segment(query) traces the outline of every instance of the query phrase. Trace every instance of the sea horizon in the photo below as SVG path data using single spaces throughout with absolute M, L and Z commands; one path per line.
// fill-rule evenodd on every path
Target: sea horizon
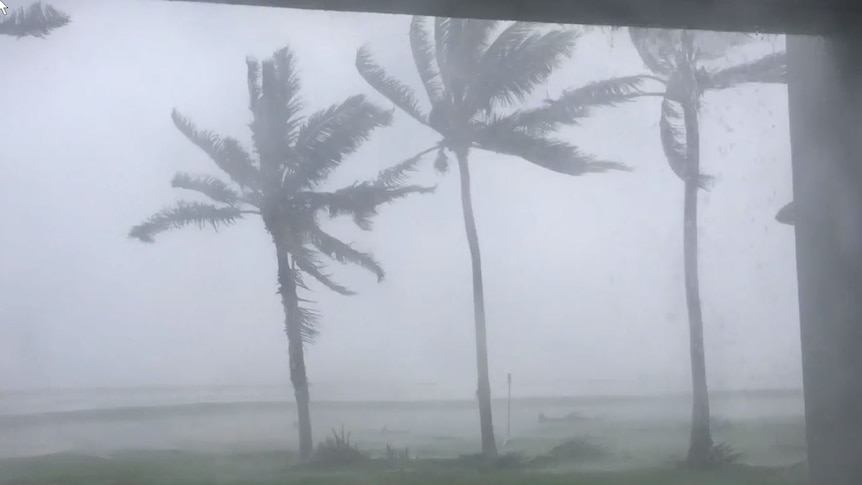
M 31 416 L 74 414 L 112 410 L 127 412 L 153 409 L 170 410 L 186 410 L 194 408 L 286 407 L 294 406 L 293 392 L 289 385 L 270 384 L 264 385 L 249 385 L 237 384 L 220 386 L 118 386 L 12 389 L 0 390 L 0 415 L 13 416 Z M 377 393 L 317 392 L 312 385 L 312 401 L 316 406 L 385 407 L 441 406 L 473 405 L 475 398 L 465 393 L 448 392 L 437 394 L 432 392 L 402 393 L 381 392 Z M 564 403 L 639 402 L 687 399 L 691 392 L 675 389 L 655 389 L 651 391 L 604 390 L 606 391 L 511 393 L 512 403 L 546 404 L 551 405 Z M 803 399 L 802 389 L 794 388 L 711 389 L 710 394 L 714 399 L 792 400 Z M 508 399 L 505 392 L 495 392 L 493 401 L 504 402 Z

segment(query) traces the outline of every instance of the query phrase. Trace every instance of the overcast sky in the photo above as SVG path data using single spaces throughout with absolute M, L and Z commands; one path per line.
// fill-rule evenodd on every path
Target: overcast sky
M 74 22 L 43 40 L 0 38 L 0 136 L 0 387 L 5 388 L 285 384 L 289 383 L 282 310 L 277 299 L 273 248 L 259 221 L 250 220 L 218 233 L 192 229 L 168 233 L 151 246 L 127 239 L 128 228 L 184 194 L 168 185 L 175 171 L 220 174 L 206 157 L 174 128 L 169 113 L 176 106 L 200 127 L 249 140 L 245 56 L 264 57 L 288 43 L 298 55 L 307 107 L 318 109 L 358 92 L 384 103 L 357 74 L 353 63 L 356 49 L 367 41 L 390 71 L 415 86 L 419 83 L 409 53 L 407 17 L 158 2 L 52 1 L 72 16 Z M 663 159 L 658 132 L 659 100 L 646 99 L 599 114 L 565 136 L 589 152 L 632 165 L 636 171 L 573 178 L 545 172 L 517 159 L 477 153 L 473 157 L 474 198 L 483 255 L 493 390 L 504 393 L 506 372 L 514 373 L 516 394 L 563 394 L 687 389 L 689 371 L 681 244 L 683 187 Z M 703 114 L 702 151 L 704 171 L 717 177 L 713 191 L 701 195 L 701 276 L 710 384 L 714 388 L 799 387 L 801 380 L 793 231 L 773 221 L 775 212 L 792 197 L 786 93 L 783 86 L 750 86 L 707 96 Z M 334 231 L 375 253 L 389 272 L 384 283 L 353 269 L 336 268 L 342 280 L 361 293 L 350 298 L 319 291 L 313 296 L 324 315 L 322 335 L 307 353 L 310 380 L 322 395 L 404 398 L 424 394 L 471 398 L 476 387 L 469 255 L 463 231 L 455 173 L 440 179 L 439 192 L 386 207 L 371 234 L 338 223 Z M 624 32 L 612 39 L 598 33 L 583 38 L 572 61 L 557 73 L 541 97 L 599 78 L 644 72 Z M 393 127 L 382 130 L 338 173 L 336 182 L 352 182 L 436 142 L 434 135 L 399 112 Z

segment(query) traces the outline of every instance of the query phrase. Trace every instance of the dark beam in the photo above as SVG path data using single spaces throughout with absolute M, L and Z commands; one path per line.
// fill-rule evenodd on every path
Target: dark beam
M 627 26 L 700 29 L 724 31 L 745 31 L 771 33 L 813 34 L 830 34 L 851 32 L 859 29 L 862 24 L 862 2 L 854 0 L 166 0 L 191 2 L 324 10 L 473 18 L 487 18 L 562 23 Z
M 793 207 L 796 237 L 797 267 L 809 472 L 812 485 L 862 485 L 862 189 L 862 165 L 859 160 L 862 144 L 859 129 L 862 124 L 862 96 L 858 93 L 862 80 L 862 64 L 859 60 L 862 37 L 826 38 L 790 36 L 787 41 L 789 58 L 788 85 L 794 194 Z

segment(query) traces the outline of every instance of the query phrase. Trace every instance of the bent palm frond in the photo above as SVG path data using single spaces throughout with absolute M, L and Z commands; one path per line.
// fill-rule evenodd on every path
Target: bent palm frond
M 469 112 L 489 111 L 497 104 L 508 106 L 524 101 L 537 85 L 544 83 L 550 75 L 573 51 L 578 35 L 573 29 L 562 29 L 540 32 L 530 23 L 516 22 L 504 30 L 487 49 L 480 61 L 475 75 L 470 81 L 465 101 Z
M 258 172 L 251 157 L 236 139 L 226 137 L 222 137 L 211 132 L 198 130 L 189 119 L 181 114 L 175 108 L 172 112 L 172 119 L 175 125 L 183 135 L 206 153 L 215 164 L 236 183 L 242 187 L 257 188 Z
M 300 113 L 303 106 L 300 94 L 301 84 L 295 56 L 289 46 L 278 50 L 268 59 L 262 63 L 260 88 L 262 99 L 265 99 L 268 108 L 267 113 L 270 119 L 268 121 L 275 128 L 292 136 L 300 121 Z M 293 141 L 289 137 L 288 142 Z
M 326 210 L 331 217 L 345 216 L 351 216 L 357 226 L 364 230 L 370 230 L 372 226 L 372 219 L 377 213 L 379 207 L 410 195 L 432 193 L 435 188 L 415 185 L 387 186 L 372 181 L 354 184 L 331 192 L 309 192 L 298 194 L 296 198 L 305 200 L 309 206 L 315 210 Z
M 412 53 L 415 65 L 432 106 L 438 104 L 445 95 L 445 91 L 435 55 L 434 46 L 431 35 L 428 31 L 427 25 L 431 18 L 418 16 L 414 16 L 412 20 L 409 34 Z
M 311 344 L 319 334 L 319 327 L 320 313 L 313 309 L 300 304 L 309 302 L 297 296 L 291 308 L 285 308 L 289 315 L 286 321 L 286 325 L 297 325 L 301 341 L 305 344 Z M 296 288 L 300 288 L 304 290 L 308 290 L 300 271 L 291 265 L 290 267 L 279 268 L 279 272 L 285 272 L 279 276 L 279 281 L 292 281 Z M 284 288 L 279 282 L 278 294 L 283 295 L 291 293 L 292 289 Z
M 537 166 L 559 173 L 570 175 L 582 175 L 588 173 L 595 173 L 613 170 L 628 170 L 625 165 L 614 162 L 600 161 L 582 153 L 574 146 L 565 142 L 544 137 L 534 136 L 517 130 L 513 131 L 498 128 L 477 130 L 475 139 L 477 148 L 501 154 L 519 157 Z
M 659 124 L 662 147 L 671 170 L 683 181 L 687 180 L 690 168 L 688 161 L 685 116 L 683 106 L 681 102 L 665 97 L 662 102 L 661 118 Z M 712 185 L 713 177 L 702 173 L 697 175 L 698 179 L 698 186 L 702 189 L 707 189 Z
M 557 119 L 560 123 L 573 124 L 593 114 L 591 108 L 600 107 L 613 107 L 640 97 L 654 94 L 644 91 L 644 84 L 649 78 L 642 76 L 627 76 L 625 77 L 613 78 L 592 82 L 583 86 L 566 90 L 558 98 L 546 101 L 544 107 L 539 109 L 550 119 Z
M 63 27 L 70 23 L 70 16 L 50 5 L 44 5 L 39 1 L 27 7 L 21 7 L 0 17 L 0 35 L 6 35 L 21 38 L 26 36 L 41 38 L 48 36 L 53 30 Z
M 374 185 L 386 187 L 396 187 L 407 183 L 409 176 L 417 172 L 419 164 L 427 151 L 425 151 L 381 171 L 373 182 Z
M 393 77 L 389 76 L 383 68 L 374 61 L 368 48 L 363 47 L 358 50 L 356 57 L 356 66 L 360 74 L 371 86 L 395 105 L 423 124 L 428 124 L 427 117 L 420 107 L 415 94 L 410 87 Z
M 327 233 L 318 226 L 315 226 L 308 234 L 309 242 L 319 251 L 331 259 L 343 264 L 354 264 L 365 269 L 374 274 L 379 282 L 383 280 L 385 275 L 383 268 L 377 260 L 369 253 L 363 252 Z
M 333 279 L 331 274 L 327 272 L 325 267 L 318 253 L 299 242 L 290 245 L 290 253 L 297 268 L 331 290 L 341 295 L 348 296 L 355 295 L 355 292 L 338 283 Z
M 176 173 L 171 182 L 171 187 L 194 191 L 202 194 L 214 201 L 229 205 L 234 205 L 241 201 L 241 195 L 227 184 L 224 182 L 211 176 L 203 175 L 194 176 L 186 173 Z
M 220 227 L 234 224 L 243 217 L 242 211 L 234 207 L 223 207 L 195 202 L 179 201 L 174 206 L 161 210 L 142 223 L 132 228 L 129 233 L 129 237 L 148 243 L 154 242 L 154 237 L 163 232 L 192 225 L 202 229 L 209 226 L 217 231 Z
M 785 51 L 766 56 L 758 60 L 710 72 L 706 78 L 706 89 L 725 89 L 746 83 L 768 83 L 787 84 L 787 60 Z
M 663 29 L 645 28 L 628 28 L 631 41 L 647 69 L 653 73 L 666 78 L 670 76 L 676 68 L 676 55 L 681 42 L 680 31 Z
M 324 180 L 349 155 L 355 152 L 362 144 L 370 139 L 370 135 L 375 129 L 391 125 L 393 112 L 385 110 L 367 101 L 363 95 L 358 95 L 349 98 L 343 102 L 310 115 L 298 132 L 294 153 L 297 158 L 290 180 L 284 182 L 287 188 L 312 188 Z

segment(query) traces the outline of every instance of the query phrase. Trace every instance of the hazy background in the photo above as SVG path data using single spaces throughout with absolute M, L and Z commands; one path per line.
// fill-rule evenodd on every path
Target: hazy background
M 203 154 L 174 128 L 169 113 L 176 106 L 202 128 L 249 140 L 245 56 L 265 57 L 288 43 L 298 56 L 308 109 L 319 109 L 358 92 L 384 103 L 360 78 L 353 65 L 356 48 L 368 41 L 391 73 L 418 85 L 407 41 L 409 18 L 160 2 L 56 0 L 50 3 L 72 15 L 72 23 L 43 40 L 0 38 L 0 228 L 0 390 L 110 387 L 279 385 L 284 399 L 291 398 L 282 311 L 275 295 L 274 249 L 259 223 L 251 220 L 215 234 L 194 229 L 168 234 L 151 247 L 125 238 L 129 227 L 182 195 L 168 184 L 175 171 L 219 173 Z M 506 372 L 514 373 L 516 396 L 685 391 L 688 384 L 688 336 L 682 280 L 682 184 L 665 164 L 658 134 L 659 100 L 648 99 L 602 113 L 571 133 L 571 140 L 590 152 L 632 165 L 635 172 L 572 178 L 543 171 L 518 160 L 478 153 L 474 158 L 474 197 L 484 262 L 492 384 L 496 396 L 504 395 Z M 707 96 L 703 117 L 703 171 L 717 177 L 713 190 L 701 196 L 701 271 L 709 378 L 713 389 L 798 388 L 801 384 L 793 231 L 772 218 L 792 196 L 785 87 L 751 86 Z M 314 399 L 472 398 L 476 386 L 469 255 L 463 231 L 455 174 L 441 179 L 437 195 L 413 198 L 384 210 L 372 234 L 336 224 L 337 232 L 374 251 L 389 272 L 384 284 L 350 268 L 337 274 L 361 294 L 348 298 L 321 291 L 313 295 L 324 315 L 321 337 L 306 355 Z M 644 71 L 624 31 L 609 45 L 601 32 L 584 37 L 573 60 L 556 74 L 543 97 L 598 78 Z M 338 181 L 348 182 L 403 159 L 435 142 L 433 135 L 399 112 L 394 126 L 381 131 L 339 172 Z

